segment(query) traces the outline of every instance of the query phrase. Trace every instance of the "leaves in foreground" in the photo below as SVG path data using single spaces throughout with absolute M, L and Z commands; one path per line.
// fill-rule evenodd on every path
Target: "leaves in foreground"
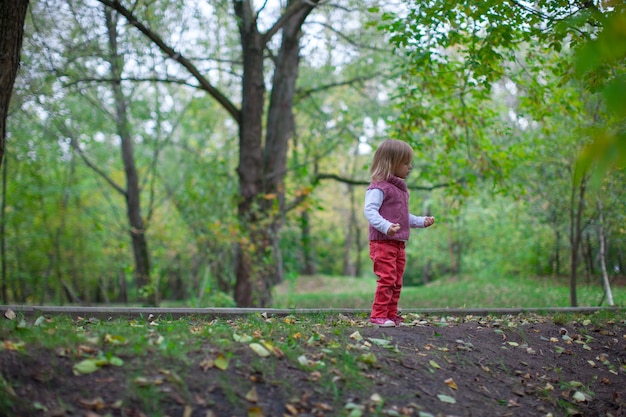
M 408 314 L 402 327 L 387 329 L 369 327 L 364 317 L 336 315 L 271 317 L 267 315 L 252 315 L 237 319 L 188 317 L 175 320 L 160 318 L 104 321 L 96 318 L 41 317 L 34 320 L 6 312 L 1 324 L 0 373 L 0 407 L 18 412 L 38 410 L 50 415 L 69 416 L 78 408 L 88 410 L 91 417 L 110 415 L 208 415 L 270 416 L 274 415 L 361 416 L 366 415 L 427 416 L 464 415 L 469 410 L 479 410 L 487 415 L 584 415 L 604 407 L 602 413 L 616 415 L 626 412 L 626 400 L 620 390 L 626 383 L 626 320 L 622 312 L 604 315 L 553 317 L 535 315 L 442 317 Z

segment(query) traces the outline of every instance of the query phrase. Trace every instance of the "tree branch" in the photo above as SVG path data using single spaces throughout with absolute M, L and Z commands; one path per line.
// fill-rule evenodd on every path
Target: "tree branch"
M 359 83 L 373 79 L 383 74 L 378 72 L 368 75 L 361 76 L 346 80 L 335 82 L 304 90 L 297 91 L 294 103 L 296 103 L 310 96 L 315 93 L 320 92 L 331 89 L 337 87 L 346 86 Z
M 85 154 L 78 144 L 76 139 L 70 136 L 70 144 L 73 149 L 76 150 L 87 166 L 90 168 L 100 176 L 115 190 L 125 197 L 127 196 L 127 192 L 116 183 L 102 170 L 91 161 Z
M 143 24 L 139 22 L 132 12 L 120 4 L 118 0 L 97 0 L 102 4 L 116 11 L 125 17 L 130 24 L 134 26 L 147 37 L 164 53 L 172 59 L 178 62 L 191 73 L 192 76 L 198 81 L 200 88 L 208 93 L 239 123 L 240 119 L 240 110 L 225 96 L 203 76 L 195 65 L 181 54 L 165 43 L 158 35 Z
M 312 9 L 318 5 L 319 0 L 301 0 L 288 7 L 278 20 L 274 24 L 269 30 L 262 35 L 263 43 L 265 46 L 273 36 L 280 30 L 287 20 L 295 14 L 302 10 L 307 8 Z
M 321 173 L 314 176 L 312 183 L 314 188 L 322 180 L 326 180 L 328 179 L 355 186 L 369 186 L 370 181 L 357 180 L 348 178 L 345 178 L 335 174 L 329 174 Z M 436 184 L 432 186 L 420 186 L 407 184 L 407 188 L 412 190 L 427 191 L 431 191 L 436 189 L 443 188 L 459 184 L 464 183 L 466 179 L 462 179 L 447 183 Z M 284 212 L 289 212 L 297 207 L 309 197 L 310 193 L 303 193 L 294 198 L 289 204 L 285 205 Z
M 340 182 L 351 185 L 357 185 L 366 186 L 370 184 L 370 181 L 356 180 L 342 177 L 338 175 L 334 174 L 329 174 L 321 173 L 316 175 L 314 182 L 315 184 L 321 180 L 331 179 Z M 419 186 L 415 185 L 407 184 L 407 188 L 414 190 L 426 191 L 430 191 L 441 188 L 445 188 L 451 186 L 465 182 L 465 179 L 460 179 L 452 182 L 437 184 L 430 186 Z

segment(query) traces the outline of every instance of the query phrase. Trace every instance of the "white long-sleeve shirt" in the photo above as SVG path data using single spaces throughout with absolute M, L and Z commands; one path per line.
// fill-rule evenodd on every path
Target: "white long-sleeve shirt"
M 383 234 L 387 234 L 387 232 L 393 223 L 385 219 L 381 216 L 379 211 L 383 201 L 384 195 L 382 190 L 375 188 L 366 190 L 364 206 L 364 214 L 369 223 L 377 230 Z M 409 214 L 409 223 L 411 228 L 424 228 L 425 216 L 416 216 L 412 214 Z

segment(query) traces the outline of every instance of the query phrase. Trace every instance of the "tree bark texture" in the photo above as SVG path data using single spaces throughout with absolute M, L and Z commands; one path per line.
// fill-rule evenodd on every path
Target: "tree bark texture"
M 20 62 L 20 58 L 24 29 L 24 23 L 29 1 L 27 0 L 0 0 L 0 167 L 1 167 L 4 154 L 6 131 L 6 121 L 8 113 L 9 104 L 12 93 L 15 80 Z
M 113 10 L 105 8 L 105 15 L 109 37 L 110 56 L 109 60 L 112 82 L 112 88 L 116 106 L 115 113 L 115 121 L 117 130 L 121 143 L 122 158 L 125 171 L 126 183 L 125 195 L 129 228 L 135 263 L 135 280 L 138 290 L 151 284 L 150 273 L 150 262 L 148 246 L 144 224 L 141 213 L 139 178 L 135 164 L 133 138 L 129 127 L 127 101 L 122 89 L 121 80 L 123 69 L 123 57 L 119 54 L 117 46 L 117 20 Z M 157 287 L 149 294 L 146 300 L 151 306 L 158 303 Z
M 19 66 L 24 29 L 24 23 L 29 1 L 25 0 L 0 0 L 0 170 L 2 166 L 6 135 L 6 123 L 11 95 Z M 2 214 L 0 220 L 0 254 L 2 258 L 1 271 L 1 287 L 2 299 L 5 305 L 8 299 L 6 281 L 6 254 L 5 233 L 6 181 L 7 177 L 6 166 L 2 171 Z
M 584 206 L 584 200 L 586 184 L 585 178 L 582 178 L 580 183 L 573 181 L 571 193 L 570 210 L 570 242 L 571 246 L 570 267 L 570 303 L 572 307 L 577 307 L 577 269 L 579 261 L 579 250 L 582 238 L 582 213 Z
M 260 33 L 256 25 L 256 15 L 251 0 L 234 1 L 234 7 L 238 20 L 243 56 L 242 104 L 239 123 L 239 165 L 237 170 L 240 184 L 240 201 L 238 207 L 241 234 L 238 244 L 235 270 L 236 274 L 235 301 L 239 307 L 265 307 L 271 305 L 271 286 L 282 280 L 277 241 L 284 208 L 284 179 L 286 172 L 287 150 L 294 131 L 294 119 L 292 108 L 298 70 L 301 27 L 316 2 L 290 0 L 278 23 L 266 33 Z M 276 57 L 264 141 L 263 132 L 263 116 L 265 108 L 264 53 L 268 42 L 277 27 L 283 30 L 280 51 Z

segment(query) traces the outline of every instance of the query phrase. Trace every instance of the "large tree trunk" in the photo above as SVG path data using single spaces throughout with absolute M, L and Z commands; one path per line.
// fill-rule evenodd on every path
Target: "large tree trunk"
M 13 87 L 19 66 L 24 29 L 24 23 L 29 1 L 25 0 L 0 0 L 0 169 L 2 165 L 4 153 L 6 133 L 6 123 L 10 99 L 13 91 Z M 5 168 L 2 175 L 2 216 L 0 220 L 0 255 L 2 259 L 1 272 L 1 289 L 3 303 L 7 304 L 8 296 L 7 292 L 5 226 L 4 220 L 6 180 L 7 173 Z
M 119 55 L 117 45 L 117 20 L 112 10 L 105 8 L 105 14 L 109 37 L 110 56 L 109 61 L 112 78 L 112 85 L 116 107 L 115 117 L 116 127 L 121 143 L 122 158 L 125 171 L 126 183 L 125 196 L 130 233 L 135 263 L 135 281 L 138 289 L 142 289 L 150 285 L 150 262 L 148 246 L 144 225 L 141 213 L 139 180 L 135 164 L 133 139 L 129 126 L 126 98 L 122 89 L 121 80 L 123 69 L 123 57 Z M 151 305 L 158 305 L 158 292 L 156 287 L 147 293 L 146 302 Z
M 5 140 L 6 134 L 6 121 L 8 113 L 9 104 L 20 61 L 20 56 L 24 30 L 24 23 L 29 1 L 27 0 L 0 0 L 0 166 L 1 166 L 4 153 Z
M 289 1 L 282 25 L 282 41 L 280 51 L 275 60 L 275 68 L 269 107 L 264 148 L 262 131 L 265 95 L 263 54 L 269 36 L 258 32 L 252 1 L 234 1 L 235 12 L 238 18 L 243 54 L 242 106 L 239 120 L 240 150 L 238 171 L 241 198 L 238 208 L 241 234 L 238 245 L 236 261 L 236 282 L 234 298 L 239 307 L 263 307 L 271 305 L 271 286 L 282 280 L 282 270 L 279 264 L 278 241 L 284 208 L 284 180 L 286 169 L 288 145 L 294 130 L 292 107 L 299 62 L 299 45 L 302 24 L 312 9 L 313 3 L 304 3 L 299 0 Z

